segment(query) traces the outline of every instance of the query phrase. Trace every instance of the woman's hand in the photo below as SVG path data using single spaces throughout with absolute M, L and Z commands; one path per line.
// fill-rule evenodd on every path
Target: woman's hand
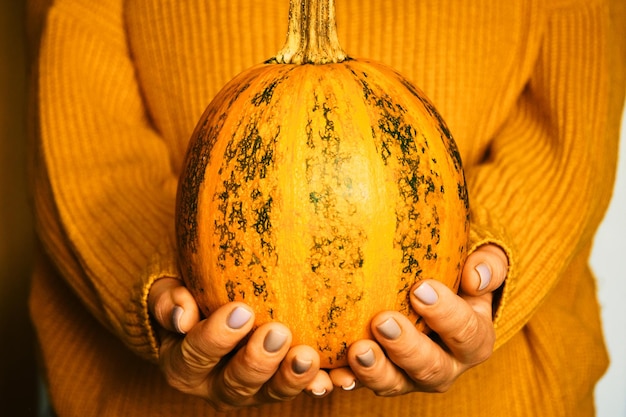
M 371 328 L 376 341 L 360 340 L 351 345 L 348 352 L 349 367 L 332 370 L 330 375 L 335 385 L 345 387 L 368 387 L 380 396 L 392 396 L 416 391 L 429 392 L 445 392 L 462 373 L 488 359 L 492 355 L 495 338 L 495 333 L 492 322 L 492 310 L 493 292 L 503 284 L 508 268 L 508 260 L 502 249 L 494 245 L 484 245 L 471 254 L 464 265 L 459 296 L 438 281 L 426 280 L 418 284 L 411 295 L 411 305 L 437 335 L 432 338 L 419 332 L 405 316 L 397 312 L 382 312 L 373 318 Z
M 227 411 L 235 408 L 260 405 L 264 403 L 289 400 L 304 391 L 314 396 L 321 397 L 333 390 L 333 386 L 328 374 L 319 368 L 320 360 L 316 351 L 309 346 L 297 346 L 290 348 L 292 337 L 288 328 L 279 323 L 269 323 L 261 326 L 250 335 L 254 321 L 254 315 L 251 309 L 243 303 L 232 302 L 222 307 L 201 322 L 197 304 L 189 291 L 178 279 L 164 278 L 154 282 L 149 295 L 149 310 L 161 327 L 160 366 L 169 384 L 180 391 L 203 398 L 219 411 Z

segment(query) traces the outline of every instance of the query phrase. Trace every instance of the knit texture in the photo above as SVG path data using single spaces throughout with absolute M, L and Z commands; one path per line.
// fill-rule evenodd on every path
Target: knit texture
M 338 392 L 318 401 L 301 395 L 296 401 L 233 413 L 242 416 L 546 416 L 593 416 L 593 387 L 607 366 L 594 280 L 587 263 L 593 236 L 608 204 L 615 175 L 619 124 L 625 89 L 626 57 L 626 13 L 620 0 L 531 0 L 489 1 L 337 0 L 339 40 L 350 56 L 371 58 L 392 66 L 424 90 L 445 119 L 460 149 L 466 173 L 472 212 L 471 250 L 489 242 L 502 246 L 512 264 L 495 314 L 496 351 L 490 360 L 463 375 L 447 394 L 415 394 L 394 398 L 378 398 L 365 390 L 347 393 Z M 286 35 L 288 0 L 195 0 L 183 1 L 62 0 L 31 2 L 31 31 L 41 34 L 33 93 L 36 139 L 33 151 L 33 199 L 42 251 L 34 276 L 30 303 L 53 405 L 59 416 L 217 416 L 203 401 L 175 392 L 166 385 L 155 364 L 159 347 L 145 303 L 151 283 L 163 276 L 178 276 L 174 242 L 174 207 L 177 178 L 192 129 L 212 97 L 236 74 L 275 55 Z

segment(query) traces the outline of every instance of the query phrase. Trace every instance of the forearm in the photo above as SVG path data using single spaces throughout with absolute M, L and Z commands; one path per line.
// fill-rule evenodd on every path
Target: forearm
M 49 254 L 70 285 L 94 315 L 137 353 L 154 359 L 156 347 L 149 325 L 146 300 L 150 283 L 159 277 L 177 275 L 173 238 L 173 216 L 176 181 L 171 169 L 167 147 L 148 122 L 125 38 L 120 0 L 113 5 L 87 4 L 58 2 L 50 9 L 43 35 L 38 65 L 36 116 L 38 120 L 37 148 L 35 165 L 34 200 L 39 234 Z
M 468 182 L 473 208 L 472 218 L 477 230 L 500 230 L 501 239 L 509 252 L 511 267 L 495 322 L 498 336 L 496 346 L 500 346 L 522 328 L 556 285 L 574 256 L 589 245 L 608 203 L 614 178 L 617 149 L 617 128 L 622 104 L 612 96 L 612 88 L 624 92 L 622 70 L 611 55 L 611 43 L 622 43 L 611 30 L 608 8 L 601 1 L 593 5 L 549 12 L 542 46 L 531 77 L 519 98 L 511 115 L 491 144 L 489 158 L 482 164 L 468 169 Z

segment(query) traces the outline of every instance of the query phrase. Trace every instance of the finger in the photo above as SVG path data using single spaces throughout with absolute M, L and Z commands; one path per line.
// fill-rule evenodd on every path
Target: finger
M 333 391 L 334 387 L 331 379 L 328 373 L 324 370 L 320 369 L 315 376 L 311 383 L 306 387 L 305 392 L 310 396 L 316 398 L 322 398 L 328 395 Z
M 170 385 L 184 392 L 200 395 L 207 395 L 203 390 L 208 376 L 219 362 L 234 349 L 246 336 L 252 328 L 254 321 L 254 314 L 244 303 L 230 303 L 217 310 L 207 318 L 191 329 L 189 333 L 183 338 L 170 334 L 165 336 L 162 341 L 160 353 L 160 365 Z
M 417 329 L 409 319 L 400 312 L 382 312 L 372 320 L 372 331 L 376 339 L 385 352 L 386 356 L 372 347 L 374 354 L 374 364 L 366 373 L 367 351 L 362 351 L 358 366 L 354 368 L 360 381 L 366 385 L 371 386 L 381 395 L 396 395 L 411 391 L 418 390 L 426 392 L 445 392 L 464 369 L 450 354 L 425 334 Z M 403 371 L 394 370 L 392 364 Z M 403 379 L 404 374 L 409 378 Z M 381 378 L 380 382 L 375 380 Z
M 301 345 L 293 347 L 289 350 L 278 371 L 266 385 L 262 391 L 262 397 L 260 402 L 275 401 L 286 401 L 292 399 L 303 391 L 315 378 L 320 368 L 320 360 L 319 355 L 312 347 Z
M 339 387 L 345 391 L 350 391 L 358 388 L 361 386 L 356 375 L 350 367 L 338 367 L 340 368 L 331 369 L 329 373 L 332 383 L 335 387 Z
M 151 288 L 148 302 L 150 311 L 152 315 L 160 326 L 170 331 L 184 334 L 199 322 L 200 318 L 200 314 L 197 304 L 188 289 L 184 286 L 180 280 L 173 278 L 163 278 L 156 281 Z
M 443 284 L 435 280 L 425 280 L 418 285 L 411 295 L 412 306 L 423 319 L 430 329 L 434 330 L 445 345 L 453 354 L 456 359 L 466 366 L 472 366 L 485 360 L 492 354 L 495 337 L 495 333 L 491 319 L 491 293 L 476 297 L 459 297 Z
M 348 359 L 351 368 L 358 380 L 358 386 L 365 386 L 380 396 L 394 396 L 403 394 L 412 391 L 415 385 L 413 381 L 408 378 L 406 374 L 387 357 L 376 342 L 369 340 L 361 340 L 356 342 L 349 348 Z M 401 357 L 412 353 L 403 353 L 391 344 L 391 353 L 396 360 L 402 362 Z
M 499 246 L 491 244 L 487 244 L 480 247 L 468 256 L 462 271 L 461 288 L 462 292 L 473 295 L 479 295 L 494 291 L 502 285 L 506 277 L 508 270 L 508 259 L 505 253 Z
M 225 365 L 222 374 L 222 383 L 215 386 L 218 391 L 218 395 L 226 402 L 234 405 L 249 404 L 255 404 L 253 398 L 265 383 L 269 381 L 279 368 L 289 349 L 292 338 L 291 333 L 287 327 L 279 323 L 272 322 L 263 325 L 254 332 L 244 347 L 239 350 Z

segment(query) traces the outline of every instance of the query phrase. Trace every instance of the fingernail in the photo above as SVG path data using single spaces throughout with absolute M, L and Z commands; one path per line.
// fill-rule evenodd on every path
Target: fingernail
M 368 368 L 374 365 L 375 361 L 375 355 L 372 349 L 368 349 L 366 352 L 356 356 L 357 360 L 361 366 Z
M 312 394 L 319 397 L 324 396 L 327 392 L 328 391 L 324 388 L 320 389 L 315 389 L 314 387 L 311 391 Z
M 175 306 L 172 312 L 172 323 L 177 333 L 184 334 L 186 333 L 181 327 L 181 320 L 184 313 L 184 309 L 180 306 Z
M 351 384 L 347 386 L 342 386 L 342 389 L 345 391 L 349 391 L 353 390 L 356 386 L 356 382 L 354 379 Z
M 478 290 L 481 291 L 485 289 L 489 284 L 492 276 L 490 268 L 486 264 L 482 263 L 479 263 L 475 268 L 475 269 L 478 273 L 480 278 L 480 284 Z
M 377 326 L 377 328 L 383 336 L 389 339 L 393 340 L 398 338 L 401 334 L 401 329 L 397 322 L 393 318 L 389 318 L 384 322 Z
M 280 332 L 272 329 L 267 334 L 265 337 L 263 346 L 266 351 L 270 353 L 278 352 L 287 340 L 287 335 Z
M 237 307 L 229 315 L 227 320 L 227 324 L 230 328 L 235 329 L 239 329 L 245 325 L 249 321 L 252 316 L 252 313 L 244 307 Z
M 414 295 L 423 303 L 428 305 L 432 305 L 436 303 L 438 299 L 438 295 L 431 285 L 427 283 L 423 283 L 414 291 Z
M 293 360 L 292 368 L 295 373 L 301 375 L 299 374 L 303 374 L 306 372 L 310 369 L 312 365 L 312 361 L 310 360 L 306 360 L 300 359 L 296 357 L 294 361 Z

